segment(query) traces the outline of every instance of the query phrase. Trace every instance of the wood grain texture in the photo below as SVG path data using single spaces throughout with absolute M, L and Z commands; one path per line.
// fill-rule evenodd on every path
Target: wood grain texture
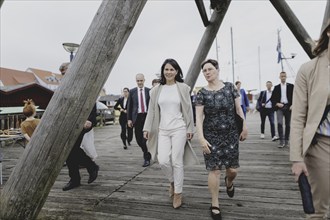
M 95 143 L 99 156 L 96 161 L 100 168 L 99 175 L 95 182 L 87 185 L 88 175 L 86 169 L 81 169 L 82 186 L 63 193 L 62 188 L 69 180 L 67 168 L 63 166 L 37 219 L 46 220 L 100 220 L 111 219 L 126 220 L 130 219 L 163 220 L 181 219 L 186 220 L 206 220 L 211 219 L 209 209 L 211 201 L 207 186 L 207 173 L 203 160 L 202 153 L 198 145 L 197 135 L 193 139 L 193 146 L 202 164 L 185 168 L 185 176 L 183 192 L 183 206 L 177 210 L 172 208 L 172 204 L 168 196 L 168 190 L 169 184 L 156 163 L 147 168 L 143 168 L 143 153 L 134 140 L 128 150 L 123 149 L 120 137 L 120 125 L 109 125 L 95 128 Z M 268 121 L 266 122 L 265 139 L 259 139 L 260 133 L 260 124 L 259 114 L 247 114 L 247 124 L 249 132 L 248 140 L 240 143 L 240 166 L 237 178 L 235 182 L 235 198 L 229 198 L 226 194 L 224 183 L 224 174 L 222 172 L 220 190 L 220 206 L 224 220 L 254 220 L 258 219 L 277 220 L 304 220 L 304 215 L 298 186 L 294 181 L 290 171 L 289 148 L 278 149 L 278 143 L 271 141 Z M 2 148 L 4 155 L 4 181 L 6 182 L 23 151 L 23 147 L 16 146 Z
M 103 1 L 100 6 L 82 42 L 80 47 L 61 84 L 54 94 L 33 137 L 21 157 L 1 193 L 0 208 L 0 219 L 35 219 L 42 207 L 50 190 L 54 183 L 62 167 L 63 163 L 67 157 L 85 122 L 92 109 L 100 90 L 108 77 L 146 2 L 146 0 L 114 0 L 112 1 Z

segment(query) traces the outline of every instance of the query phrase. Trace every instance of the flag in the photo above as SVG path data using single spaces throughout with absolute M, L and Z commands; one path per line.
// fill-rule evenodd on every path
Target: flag
M 280 32 L 278 29 L 278 41 L 276 49 L 277 53 L 278 51 L 278 56 L 277 63 L 281 63 L 280 62 L 282 58 L 281 45 Z

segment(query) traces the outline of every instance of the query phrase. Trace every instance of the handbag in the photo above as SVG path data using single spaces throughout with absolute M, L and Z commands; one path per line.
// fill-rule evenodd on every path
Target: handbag
M 244 120 L 245 119 L 241 118 L 241 116 L 237 114 L 236 109 L 236 107 L 234 95 L 233 96 L 234 107 L 235 115 L 235 119 L 237 130 L 239 135 L 241 134 L 243 129 L 243 124 Z
M 311 189 L 310 185 L 306 176 L 304 173 L 301 173 L 300 177 L 299 175 L 298 183 L 302 199 L 303 208 L 305 213 L 307 214 L 311 214 L 315 213 L 312 196 Z
M 262 102 L 261 102 L 263 99 L 263 97 L 266 97 L 267 90 L 266 92 L 265 90 L 263 96 L 259 102 L 259 100 L 258 98 L 256 105 L 256 110 L 260 112 L 262 109 L 263 108 L 265 107 L 262 106 Z M 270 101 L 270 97 L 265 103 L 265 105 Z
M 92 128 L 90 131 L 84 134 L 81 144 L 80 148 L 84 150 L 84 151 L 87 155 L 88 156 L 94 161 L 97 157 L 98 156 L 95 148 L 94 141 L 94 131 Z
M 237 115 L 236 108 L 235 100 L 234 99 L 234 103 L 235 119 L 236 125 L 238 132 L 239 136 L 241 134 L 243 129 L 243 124 L 244 120 L 238 113 Z

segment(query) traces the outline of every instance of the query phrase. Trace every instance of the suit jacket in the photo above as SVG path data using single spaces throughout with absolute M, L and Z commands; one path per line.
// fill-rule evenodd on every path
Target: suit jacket
M 76 140 L 74 148 L 80 148 L 81 143 L 84 135 L 93 129 L 93 127 L 95 127 L 97 123 L 96 117 L 97 113 L 97 110 L 96 103 L 93 107 L 93 108 L 87 120 L 91 122 L 92 124 L 92 126 L 91 127 L 87 129 L 83 128 L 77 140 Z
M 148 149 L 151 154 L 153 159 L 155 160 L 157 154 L 158 138 L 160 118 L 161 116 L 160 109 L 158 103 L 159 96 L 164 85 L 158 85 L 151 90 L 151 97 L 148 112 L 144 126 L 143 131 L 149 131 L 148 145 Z M 180 97 L 181 109 L 185 123 L 187 127 L 187 133 L 194 133 L 194 121 L 193 117 L 192 106 L 190 96 L 190 88 L 187 84 L 177 82 L 176 84 Z M 199 161 L 194 151 L 193 150 L 189 141 L 187 141 L 185 146 L 184 157 L 184 164 L 187 165 L 199 164 Z
M 83 133 L 87 133 L 88 132 L 96 126 L 97 122 L 96 117 L 97 113 L 97 110 L 96 103 L 93 107 L 93 108 L 87 120 L 91 122 L 92 122 L 92 124 L 91 128 L 87 129 L 83 129 Z
M 281 103 L 281 84 L 279 84 L 275 86 L 273 91 L 272 94 L 271 99 L 272 105 L 275 110 L 278 110 L 278 107 L 276 105 L 277 103 Z M 290 83 L 286 83 L 286 94 L 287 96 L 289 108 L 292 104 L 292 99 L 293 95 L 294 85 Z
M 329 98 L 329 85 L 330 79 L 328 66 L 330 61 L 327 56 L 328 50 L 327 50 L 319 56 L 302 65 L 297 75 L 293 95 L 293 97 L 290 143 L 290 161 L 302 161 L 310 145 L 318 127 Z
M 128 99 L 125 106 L 124 105 L 124 97 L 122 97 L 118 99 L 114 107 L 115 110 L 119 110 L 122 109 L 127 110 Z
M 261 104 L 266 104 L 267 101 L 269 102 L 272 100 L 267 100 L 267 95 L 267 90 L 262 90 L 264 91 L 261 91 L 257 101 Z M 262 108 L 264 108 L 263 106 Z
M 138 87 L 134 87 L 136 88 L 131 89 L 129 93 L 129 97 L 127 103 L 127 120 L 132 120 L 133 124 L 135 123 L 138 113 L 139 104 L 138 93 Z M 144 87 L 145 97 L 146 100 L 145 101 L 147 108 L 146 110 L 148 110 L 148 108 L 150 97 L 149 92 L 150 94 L 150 89 L 146 87 Z
M 127 110 L 128 102 L 128 98 L 125 106 L 124 105 L 124 97 L 122 97 L 118 99 L 114 107 L 115 110 L 119 110 L 119 112 L 121 108 L 122 109 Z M 125 116 L 127 121 L 127 113 L 123 112 L 120 112 L 120 119 L 125 118 Z

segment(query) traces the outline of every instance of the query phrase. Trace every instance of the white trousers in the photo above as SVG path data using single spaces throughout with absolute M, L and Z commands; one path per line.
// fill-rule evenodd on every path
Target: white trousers
M 165 175 L 171 183 L 174 182 L 174 193 L 182 193 L 184 174 L 183 157 L 185 144 L 187 140 L 187 129 L 184 127 L 182 128 L 167 131 L 161 130 L 159 131 L 158 142 L 158 160 L 161 168 Z

